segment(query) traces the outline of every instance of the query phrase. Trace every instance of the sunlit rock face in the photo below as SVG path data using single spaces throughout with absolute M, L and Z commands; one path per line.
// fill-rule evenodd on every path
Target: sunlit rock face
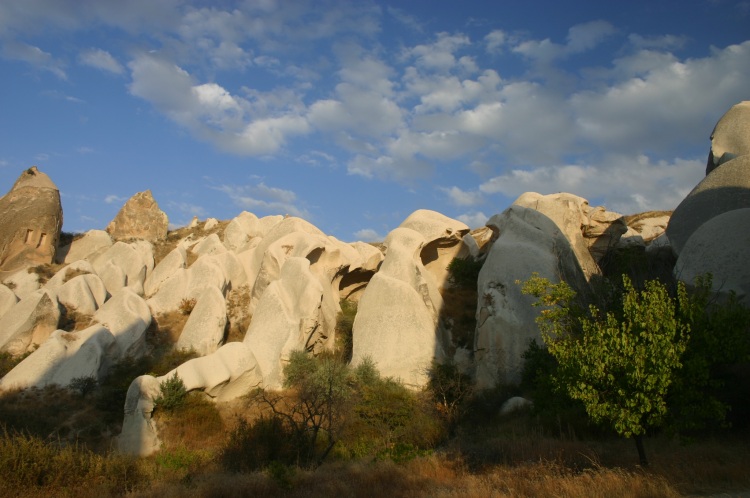
M 63 214 L 59 190 L 49 177 L 34 166 L 23 172 L 8 193 L 0 199 L 0 272 L 7 272 L 38 264 L 50 263 L 54 261 L 63 221 Z

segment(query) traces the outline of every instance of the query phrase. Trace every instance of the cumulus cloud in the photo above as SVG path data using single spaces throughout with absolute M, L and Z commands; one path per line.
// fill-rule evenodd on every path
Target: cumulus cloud
M 258 155 L 274 153 L 284 145 L 289 135 L 307 134 L 310 130 L 306 117 L 281 110 L 278 115 L 254 116 L 252 105 L 241 97 L 233 95 L 216 83 L 196 84 L 188 72 L 167 60 L 149 55 L 140 55 L 129 64 L 132 73 L 131 94 L 148 101 L 178 124 L 186 128 L 198 138 L 212 143 L 220 149 L 243 155 Z
M 386 237 L 375 230 L 371 228 L 364 228 L 353 233 L 355 240 L 366 242 L 382 242 Z
M 473 191 L 465 191 L 458 187 L 454 186 L 449 188 L 439 187 L 439 189 L 447 195 L 452 204 L 459 206 L 472 206 L 483 203 L 484 200 L 481 192 Z
M 476 212 L 472 212 L 461 214 L 455 218 L 464 223 L 472 229 L 484 227 L 489 217 L 480 211 Z
M 480 184 L 480 191 L 488 195 L 499 193 L 513 199 L 525 192 L 532 191 L 544 194 L 567 192 L 582 196 L 593 203 L 606 199 L 608 209 L 628 214 L 650 210 L 673 210 L 705 175 L 705 158 L 691 159 L 676 158 L 670 161 L 662 160 L 655 161 L 647 156 L 607 155 L 600 161 L 600 165 L 563 165 L 524 169 L 514 169 Z
M 298 201 L 296 194 L 292 191 L 266 185 L 261 182 L 254 185 L 223 185 L 212 188 L 226 194 L 236 206 L 261 215 L 272 215 L 287 214 L 309 219 L 310 213 L 297 205 Z
M 106 71 L 116 74 L 122 74 L 125 70 L 123 66 L 107 51 L 100 49 L 90 49 L 80 54 L 79 61 L 82 64 Z
M 110 194 L 105 197 L 104 202 L 108 204 L 119 203 L 127 201 L 129 199 L 126 197 L 122 197 L 114 194 Z

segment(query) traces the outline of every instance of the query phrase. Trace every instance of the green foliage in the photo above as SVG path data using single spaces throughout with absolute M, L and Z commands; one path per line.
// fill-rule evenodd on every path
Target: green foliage
M 456 286 L 467 288 L 476 288 L 479 273 L 483 265 L 483 261 L 475 259 L 471 257 L 465 258 L 454 258 L 449 264 L 447 268 L 449 275 L 448 279 L 450 283 Z
M 184 405 L 187 398 L 187 391 L 182 379 L 178 378 L 176 371 L 172 377 L 168 378 L 160 384 L 160 395 L 154 400 L 155 408 L 161 410 L 172 411 Z
M 342 361 L 347 362 L 351 361 L 353 344 L 352 340 L 353 334 L 353 325 L 357 310 L 357 302 L 342 299 L 340 302 L 341 312 L 338 313 L 335 331 L 336 331 L 336 344 L 337 354 L 341 357 Z
M 670 412 L 669 429 L 682 434 L 709 427 L 717 423 L 723 424 L 731 407 L 727 401 L 730 385 L 742 385 L 747 381 L 737 377 L 730 366 L 750 362 L 750 310 L 740 304 L 736 296 L 732 294 L 724 301 L 718 302 L 712 292 L 712 280 L 710 274 L 697 279 L 690 294 L 680 294 L 678 315 L 691 326 L 690 340 L 682 360 L 683 368 L 677 373 L 669 394 Z

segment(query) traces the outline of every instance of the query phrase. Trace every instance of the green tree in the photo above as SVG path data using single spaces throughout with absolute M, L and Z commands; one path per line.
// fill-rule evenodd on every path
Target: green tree
M 570 397 L 583 403 L 587 413 L 594 422 L 609 426 L 623 437 L 634 437 L 642 466 L 648 465 L 642 438 L 649 428 L 661 425 L 667 413 L 667 394 L 688 342 L 689 328 L 677 315 L 675 301 L 670 296 L 665 286 L 657 281 L 647 281 L 642 291 L 636 290 L 627 276 L 623 276 L 622 310 L 603 313 L 593 304 L 584 310 L 574 304 L 575 292 L 565 283 L 553 284 L 535 274 L 531 279 L 523 283 L 522 292 L 538 297 L 537 306 L 548 306 L 541 312 L 538 322 L 547 348 L 558 362 L 557 383 Z M 686 292 L 684 284 L 679 284 L 678 293 L 681 297 Z

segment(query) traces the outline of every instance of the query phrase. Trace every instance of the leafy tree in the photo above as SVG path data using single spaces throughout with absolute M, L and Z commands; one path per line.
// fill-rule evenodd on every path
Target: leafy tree
M 160 395 L 153 401 L 157 409 L 163 409 L 168 411 L 172 411 L 181 406 L 186 402 L 188 393 L 182 379 L 178 377 L 177 373 L 175 372 L 172 377 L 168 377 L 167 379 L 160 383 Z
M 523 292 L 537 297 L 536 306 L 552 306 L 542 310 L 538 322 L 548 349 L 558 362 L 557 381 L 570 397 L 583 403 L 590 418 L 595 422 L 609 426 L 623 437 L 634 437 L 642 466 L 648 465 L 642 438 L 648 428 L 662 425 L 667 413 L 666 398 L 676 370 L 682 366 L 681 358 L 687 347 L 689 328 L 677 315 L 675 302 L 669 295 L 665 286 L 657 281 L 647 281 L 642 291 L 635 290 L 627 276 L 623 276 L 622 310 L 603 313 L 593 304 L 586 310 L 575 310 L 574 299 L 576 293 L 565 283 L 554 284 L 534 274 L 522 287 Z M 679 284 L 678 294 L 682 296 L 686 292 L 683 284 Z

